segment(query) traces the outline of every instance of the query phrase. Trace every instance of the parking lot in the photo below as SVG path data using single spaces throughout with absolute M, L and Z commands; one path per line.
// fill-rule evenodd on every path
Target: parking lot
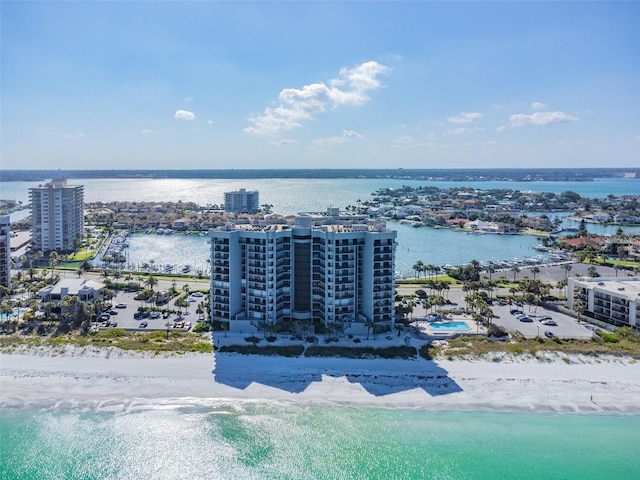
M 534 338 L 538 336 L 543 337 L 547 331 L 560 338 L 586 339 L 591 338 L 594 332 L 586 327 L 582 324 L 578 324 L 575 318 L 550 310 L 544 308 L 540 305 L 536 310 L 535 306 L 524 305 L 521 307 L 510 305 L 500 305 L 495 302 L 492 308 L 496 317 L 492 321 L 497 325 L 499 325 L 511 332 L 519 332 L 526 337 L 530 338 Z M 517 318 L 515 314 L 509 312 L 515 308 L 520 310 L 532 320 L 530 321 L 522 321 Z M 550 317 L 557 325 L 553 326 L 543 324 L 541 320 L 545 317 Z
M 583 324 L 578 324 L 575 318 L 540 306 L 536 309 L 534 305 L 530 306 L 526 304 L 522 306 L 508 305 L 499 305 L 496 300 L 491 307 L 495 316 L 492 323 L 503 327 L 512 333 L 518 332 L 527 338 L 544 337 L 546 331 L 552 332 L 554 336 L 561 338 L 588 339 L 595 333 Z M 467 294 L 460 288 L 452 288 L 447 294 L 451 304 L 444 306 L 443 309 L 458 308 L 465 308 L 464 296 Z M 416 304 L 412 314 L 413 319 L 426 318 L 429 313 L 421 304 Z M 532 321 L 528 322 L 520 321 L 509 311 L 513 308 L 517 308 L 530 317 Z M 555 326 L 548 326 L 543 324 L 540 317 L 550 316 L 558 324 Z M 402 295 L 413 294 L 417 287 L 401 287 L 397 290 Z
M 195 292 L 188 297 L 188 307 L 179 307 L 174 305 L 175 297 L 167 303 L 156 307 L 161 310 L 169 310 L 181 313 L 149 312 L 146 316 L 136 315 L 140 306 L 146 308 L 152 306 L 148 303 L 135 299 L 135 293 L 118 292 L 117 296 L 113 298 L 112 302 L 111 314 L 107 314 L 99 323 L 99 330 L 116 327 L 137 331 L 149 331 L 170 329 L 175 330 L 189 331 L 198 320 L 197 307 L 200 302 L 204 302 L 206 298 L 201 292 Z M 110 326 L 105 326 L 107 319 Z

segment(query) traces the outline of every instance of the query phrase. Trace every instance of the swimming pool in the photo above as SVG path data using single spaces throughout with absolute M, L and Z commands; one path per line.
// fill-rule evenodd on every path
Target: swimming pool
M 3 320 L 11 319 L 15 317 L 17 317 L 24 314 L 24 313 L 28 310 L 23 308 L 13 309 L 15 310 L 11 313 L 0 313 L 0 319 Z
M 429 327 L 434 330 L 443 331 L 467 331 L 471 329 L 466 322 L 460 321 L 453 321 L 451 322 L 434 322 L 429 324 Z

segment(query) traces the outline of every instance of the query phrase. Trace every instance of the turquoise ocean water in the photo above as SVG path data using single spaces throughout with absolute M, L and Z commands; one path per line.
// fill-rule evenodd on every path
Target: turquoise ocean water
M 0 477 L 4 479 L 288 479 L 571 479 L 640 479 L 640 457 L 637 452 L 640 436 L 640 416 L 574 415 L 468 412 L 440 412 L 308 406 L 250 402 L 235 405 L 224 403 L 208 406 L 185 406 L 178 408 L 146 408 L 122 412 L 44 411 L 4 410 L 0 422 Z

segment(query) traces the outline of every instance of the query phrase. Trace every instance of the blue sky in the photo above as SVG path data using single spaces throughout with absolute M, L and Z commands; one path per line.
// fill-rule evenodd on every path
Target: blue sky
M 364 168 L 635 167 L 640 166 L 640 2 L 335 2 L 6 2 L 1 3 L 1 168 L 113 169 Z

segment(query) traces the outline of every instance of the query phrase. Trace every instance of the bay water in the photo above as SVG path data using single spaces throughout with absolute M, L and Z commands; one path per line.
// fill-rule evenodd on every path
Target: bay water
M 86 202 L 140 201 L 149 202 L 175 201 L 194 202 L 202 206 L 224 203 L 224 192 L 243 189 L 260 191 L 260 203 L 273 205 L 273 211 L 285 215 L 308 211 L 325 211 L 330 206 L 344 208 L 372 198 L 372 193 L 382 188 L 399 188 L 406 184 L 413 187 L 430 185 L 442 188 L 465 186 L 481 189 L 499 188 L 526 191 L 561 193 L 570 190 L 589 198 L 603 198 L 609 195 L 640 194 L 640 179 L 609 178 L 586 182 L 517 182 L 503 181 L 467 182 L 424 181 L 386 178 L 366 179 L 295 179 L 285 178 L 263 179 L 106 179 L 73 179 L 68 182 L 74 185 L 84 185 Z M 411 267 L 419 260 L 428 265 L 462 264 L 474 260 L 485 261 L 510 260 L 538 254 L 531 248 L 539 243 L 534 237 L 485 235 L 469 236 L 446 229 L 414 228 L 390 221 L 388 226 L 398 231 L 397 241 L 396 270 L 400 276 L 412 276 Z M 129 264 L 138 265 L 152 261 L 158 265 L 191 266 L 193 272 L 208 270 L 206 237 L 188 236 L 167 237 L 133 236 L 127 251 Z M 28 204 L 28 189 L 41 182 L 0 182 L 0 198 L 13 199 Z M 590 231 L 600 234 L 611 234 L 618 228 L 589 225 Z M 28 209 L 12 215 L 13 221 L 26 217 Z M 637 227 L 624 227 L 625 231 L 639 230 Z

